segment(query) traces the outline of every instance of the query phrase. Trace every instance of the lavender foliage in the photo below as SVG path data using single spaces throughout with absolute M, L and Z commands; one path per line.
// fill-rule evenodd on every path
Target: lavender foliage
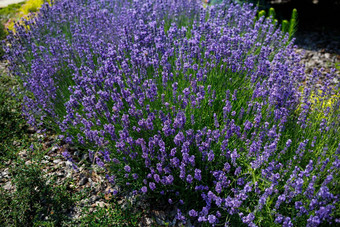
M 42 8 L 38 16 L 16 27 L 16 32 L 8 36 L 7 55 L 13 74 L 20 78 L 26 93 L 24 111 L 29 123 L 38 126 L 50 127 L 65 136 L 66 141 L 87 149 L 92 159 L 105 171 L 112 184 L 124 185 L 129 191 L 138 190 L 141 194 L 157 196 L 178 207 L 176 218 L 184 224 L 188 219 L 212 225 L 228 223 L 235 225 L 243 223 L 249 226 L 298 225 L 317 226 L 323 223 L 334 224 L 339 222 L 340 113 L 339 86 L 329 85 L 334 76 L 331 72 L 320 86 L 316 86 L 319 75 L 317 71 L 307 77 L 293 43 L 270 18 L 255 19 L 256 9 L 250 4 L 239 4 L 229 1 L 206 7 L 199 1 L 153 0 L 116 1 L 104 0 L 60 0 Z

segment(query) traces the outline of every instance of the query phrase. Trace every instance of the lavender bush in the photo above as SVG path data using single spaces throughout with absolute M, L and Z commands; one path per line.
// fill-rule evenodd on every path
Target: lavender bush
M 11 70 L 22 82 L 25 93 L 24 113 L 30 124 L 52 129 L 64 136 L 65 140 L 87 150 L 91 159 L 104 170 L 109 181 L 135 193 L 164 199 L 178 208 L 177 219 L 185 224 L 190 219 L 192 223 L 216 225 L 223 224 L 257 226 L 303 226 L 339 223 L 339 193 L 340 141 L 339 86 L 331 86 L 332 72 L 320 84 L 318 71 L 307 77 L 288 34 L 283 34 L 279 26 L 270 18 L 256 18 L 256 9 L 250 4 L 238 4 L 228 1 L 204 8 L 200 1 L 150 0 L 120 1 L 98 0 L 60 0 L 42 8 L 38 16 L 27 21 L 8 37 L 7 57 L 11 65 Z M 65 156 L 72 159 L 66 151 Z

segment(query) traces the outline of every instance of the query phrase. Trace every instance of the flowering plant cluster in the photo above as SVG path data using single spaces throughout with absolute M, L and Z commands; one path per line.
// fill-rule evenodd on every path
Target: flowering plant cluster
M 134 192 L 164 199 L 178 208 L 176 218 L 182 222 L 207 223 L 211 225 L 223 224 L 256 226 L 293 225 L 317 226 L 323 223 L 339 223 L 339 193 L 340 113 L 339 86 L 330 85 L 334 76 L 331 72 L 317 87 L 320 72 L 316 71 L 307 77 L 288 34 L 284 34 L 271 18 L 256 18 L 256 9 L 250 4 L 238 4 L 231 1 L 204 7 L 200 1 L 152 0 L 117 1 L 103 0 L 60 0 L 42 8 L 37 17 L 16 28 L 16 33 L 8 37 L 7 57 L 11 65 L 11 71 L 21 79 L 25 93 L 24 113 L 30 124 L 50 128 L 63 135 L 65 140 L 87 150 L 91 159 L 104 170 L 109 181 Z M 71 160 L 69 153 L 64 154 Z

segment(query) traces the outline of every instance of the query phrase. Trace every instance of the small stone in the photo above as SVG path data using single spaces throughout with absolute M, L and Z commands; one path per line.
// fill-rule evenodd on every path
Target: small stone
M 89 200 L 90 203 L 93 203 L 100 199 L 100 197 L 96 195 L 93 195 Z
M 104 202 L 100 201 L 98 201 L 94 204 L 98 207 L 101 207 L 102 208 L 107 206 Z
M 89 199 L 85 199 L 80 201 L 80 206 L 84 206 L 89 203 Z
M 152 218 L 148 217 L 147 217 L 143 220 L 145 220 L 145 224 L 148 226 L 151 226 L 154 222 Z
M 35 128 L 33 127 L 29 127 L 27 130 L 28 133 L 32 134 L 36 132 Z
M 27 157 L 27 151 L 25 150 L 23 150 L 19 152 L 18 155 L 23 158 L 26 157 Z
M 11 190 L 12 186 L 12 185 L 10 181 L 6 183 L 3 187 L 5 190 Z
M 133 205 L 134 204 L 138 201 L 137 200 L 138 196 L 134 195 L 131 193 L 129 195 L 124 198 L 129 202 L 129 203 Z
M 73 177 L 73 173 L 75 172 L 71 171 L 68 171 L 66 177 L 67 178 L 72 178 Z
M 17 141 L 13 141 L 13 146 L 20 146 L 21 144 L 21 142 Z
M 88 180 L 91 188 L 92 186 L 93 188 L 93 182 L 91 178 L 88 178 Z
M 80 166 L 79 168 L 79 172 L 82 172 L 84 170 L 84 166 Z
M 84 177 L 82 178 L 81 178 L 78 184 L 79 186 L 83 186 L 84 185 L 88 182 L 88 178 Z
M 57 172 L 56 176 L 57 175 L 59 177 L 64 177 L 65 176 L 64 172 Z
M 8 168 L 4 169 L 4 170 L 0 172 L 0 176 L 3 177 L 7 177 L 9 174 Z
M 56 153 L 54 152 L 58 151 L 59 147 L 57 146 L 53 146 L 50 151 L 52 153 Z
M 66 166 L 66 163 L 63 161 L 61 161 L 57 164 L 57 168 Z
M 60 159 L 56 159 L 52 161 L 54 162 L 52 163 L 58 164 L 63 161 Z
M 72 162 L 68 160 L 67 162 L 66 160 L 66 167 L 70 169 L 73 168 L 73 163 Z

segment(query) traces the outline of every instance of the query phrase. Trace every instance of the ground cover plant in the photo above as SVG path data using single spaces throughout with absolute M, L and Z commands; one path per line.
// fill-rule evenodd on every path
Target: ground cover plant
M 27 135 L 27 125 L 24 118 L 20 115 L 20 96 L 14 96 L 10 88 L 14 88 L 17 84 L 14 79 L 3 72 L 0 72 L 2 74 L 0 78 L 0 129 L 0 166 L 2 176 L 0 182 L 3 187 L 3 176 L 9 174 L 12 176 L 11 182 L 4 182 L 16 187 L 15 192 L 11 192 L 2 187 L 0 189 L 0 224 L 3 226 L 32 226 L 33 223 L 37 224 L 39 221 L 43 221 L 57 224 L 67 219 L 64 210 L 71 206 L 72 199 L 68 193 L 64 190 L 64 186 L 57 186 L 53 184 L 53 179 L 49 178 L 52 183 L 46 184 L 48 178 L 43 175 L 40 161 L 34 159 L 41 159 L 42 150 L 37 148 L 36 155 L 30 155 L 31 164 L 25 163 L 22 159 L 18 158 L 18 153 L 24 149 L 30 150 L 37 144 L 41 144 L 41 141 L 36 141 Z M 47 220 L 45 216 L 50 216 L 52 219 Z
M 44 142 L 50 135 L 32 132 L 32 128 L 29 128 L 20 112 L 20 106 L 22 99 L 20 92 L 16 92 L 17 83 L 14 78 L 10 76 L 5 72 L 0 72 L 2 74 L 0 78 L 0 164 L 0 226 L 71 226 L 75 225 L 86 226 L 90 225 L 103 226 L 107 226 L 113 223 L 117 225 L 135 225 L 138 221 L 139 216 L 134 215 L 133 210 L 128 207 L 123 210 L 117 203 L 116 198 L 112 198 L 111 203 L 109 207 L 98 208 L 91 213 L 91 204 L 86 204 L 80 205 L 84 199 L 89 199 L 92 195 L 89 190 L 79 190 L 74 187 L 74 179 L 66 177 L 62 182 L 58 181 L 58 174 L 48 174 L 51 170 L 46 163 L 46 156 L 52 149 Z M 71 212 L 77 205 L 80 209 L 83 215 L 78 219 L 72 218 Z M 60 160 L 61 156 L 57 155 L 53 160 Z M 58 140 L 54 142 L 58 145 Z
M 11 35 L 6 49 L 11 71 L 21 80 L 24 96 L 24 114 L 31 125 L 53 130 L 67 142 L 72 143 L 88 153 L 91 159 L 105 171 L 109 182 L 131 192 L 170 203 L 177 208 L 176 219 L 184 223 L 190 221 L 196 224 L 266 226 L 280 225 L 285 226 L 299 225 L 314 226 L 339 222 L 339 162 L 340 142 L 339 85 L 332 85 L 333 73 L 328 74 L 326 79 L 319 81 L 319 71 L 307 76 L 288 34 L 284 33 L 271 17 L 257 17 L 257 11 L 252 4 L 240 4 L 229 1 L 205 7 L 198 1 L 137 1 L 59 0 L 42 8 L 37 16 L 17 26 Z M 64 157 L 74 162 L 75 169 L 78 160 L 65 150 Z

